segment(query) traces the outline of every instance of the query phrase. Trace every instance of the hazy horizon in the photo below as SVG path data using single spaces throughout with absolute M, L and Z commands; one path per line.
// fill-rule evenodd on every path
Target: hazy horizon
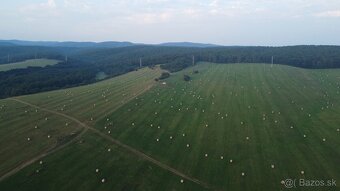
M 33 41 L 65 41 L 88 42 L 117 41 L 127 41 L 136 43 L 155 44 L 167 42 L 189 42 L 215 44 L 229 46 L 276 46 L 299 45 L 340 45 L 340 1 L 334 0 L 325 1 L 319 0 L 229 0 L 225 1 L 217 0 L 177 0 L 173 1 L 167 0 L 133 0 L 128 2 L 123 0 L 102 0 L 98 1 L 82 0 L 14 0 L 10 2 L 3 2 L 0 11 L 0 28 L 1 32 L 0 39 L 8 40 L 13 39 Z

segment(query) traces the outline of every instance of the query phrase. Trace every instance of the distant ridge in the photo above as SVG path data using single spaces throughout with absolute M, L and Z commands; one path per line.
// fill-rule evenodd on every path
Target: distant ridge
M 100 42 L 99 43 L 95 42 L 78 42 L 68 41 L 64 42 L 52 41 L 32 41 L 12 40 L 0 40 L 0 44 L 7 43 L 5 44 L 10 44 L 20 46 L 38 46 L 57 47 L 67 47 L 84 48 L 88 47 L 89 48 L 93 47 L 100 48 L 100 47 L 107 48 L 122 47 L 132 46 L 136 45 L 130 42 L 118 42 L 114 41 Z
M 199 43 L 187 42 L 170 42 L 166 43 L 158 44 L 161 46 L 165 46 L 182 47 L 196 47 L 201 48 L 216 47 L 220 47 L 220 45 L 210 44 Z
M 67 41 L 63 42 L 53 41 L 35 41 L 15 40 L 0 40 L 0 45 L 4 45 L 8 46 L 12 45 L 17 46 L 36 46 L 57 47 L 65 47 L 86 48 L 112 48 L 125 47 L 141 45 L 147 45 L 149 44 L 144 44 L 128 42 L 109 41 L 101 42 L 81 42 Z M 202 48 L 215 47 L 219 47 L 219 45 L 211 44 L 198 43 L 188 42 L 168 42 L 166 43 L 156 44 L 152 46 L 157 46 L 178 47 L 191 47 Z

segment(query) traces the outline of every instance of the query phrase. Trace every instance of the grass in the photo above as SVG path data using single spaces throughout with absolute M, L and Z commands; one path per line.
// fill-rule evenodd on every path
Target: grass
M 205 63 L 174 74 L 166 81 L 166 86 L 160 83 L 149 90 L 155 79 L 162 72 L 145 69 L 92 85 L 60 91 L 56 91 L 18 98 L 34 104 L 74 116 L 112 137 L 190 176 L 209 184 L 212 190 L 285 190 L 280 181 L 288 178 L 325 179 L 340 180 L 340 169 L 338 162 L 340 155 L 339 127 L 340 123 L 340 70 L 308 70 L 279 65 L 272 67 L 262 64 L 248 64 L 220 65 Z M 11 177 L 0 182 L 0 188 L 7 190 L 201 190 L 205 189 L 189 181 L 179 182 L 181 178 L 133 155 L 123 148 L 117 147 L 90 131 L 84 135 L 82 143 L 75 143 L 45 158 L 46 166 L 35 164 L 29 166 Z M 192 79 L 189 83 L 183 80 L 184 73 L 190 75 Z M 94 173 L 95 168 L 103 169 L 103 174 Z M 108 180 L 104 185 L 100 181 L 103 176 Z M 199 74 L 192 74 L 193 69 L 198 70 Z M 112 152 L 107 152 L 107 148 L 112 148 Z M 36 169 L 41 169 L 40 173 L 35 173 Z M 305 190 L 300 186 L 297 190 Z
M 22 104 L 11 100 L 0 100 L 0 162 L 0 176 L 28 160 L 44 152 L 56 147 L 71 138 L 73 133 L 79 133 L 80 129 L 78 125 L 63 118 Z
M 86 133 L 83 138 L 81 143 L 78 142 L 67 147 L 61 152 L 55 153 L 43 160 L 43 165 L 36 163 L 30 166 L 4 182 L 0 183 L 1 190 L 11 191 L 20 190 L 30 190 L 34 191 L 41 190 L 80 190 L 84 191 L 103 190 L 124 190 L 128 191 L 135 190 L 163 190 L 164 187 L 169 187 L 175 190 L 185 189 L 186 190 L 203 190 L 200 187 L 190 182 L 180 183 L 180 178 L 149 163 L 115 146 L 110 144 L 105 140 L 91 133 Z M 105 183 L 100 182 L 104 177 Z M 112 152 L 107 152 L 109 147 Z M 39 173 L 35 172 L 39 169 Z M 98 168 L 98 173 L 95 172 Z
M 59 60 L 45 59 L 30 59 L 25 61 L 13 63 L 7 64 L 1 64 L 0 67 L 0 72 L 3 71 L 7 71 L 15 69 L 21 69 L 29 67 L 44 67 L 46 66 L 58 64 L 60 62 Z
M 340 179 L 340 168 L 337 164 L 340 157 L 339 147 L 340 143 L 338 128 L 340 123 L 340 118 L 336 117 L 340 115 L 339 70 L 306 70 L 286 66 L 250 65 L 243 64 L 233 65 L 220 65 L 204 64 L 195 67 L 200 73 L 191 75 L 192 69 L 180 72 L 168 80 L 166 86 L 160 85 L 112 114 L 108 117 L 114 120 L 114 125 L 110 127 L 111 136 L 148 154 L 163 162 L 212 185 L 219 189 L 230 190 L 254 190 L 254 186 L 259 190 L 279 190 L 283 188 L 280 182 L 287 178 L 334 179 Z M 104 132 L 108 132 L 103 128 L 110 124 L 103 120 L 97 123 L 97 128 Z M 193 80 L 189 83 L 183 80 L 183 74 L 190 74 Z M 306 173 L 301 176 L 301 170 Z M 243 171 L 247 176 L 241 176 Z M 275 165 L 273 170 L 270 165 Z
M 102 81 L 98 83 L 78 87 L 69 89 L 53 91 L 30 96 L 23 96 L 18 98 L 40 106 L 65 113 L 75 117 L 91 125 L 101 118 L 105 118 L 106 115 L 109 114 L 117 108 L 125 104 L 135 97 L 150 89 L 155 83 L 154 79 L 160 76 L 161 71 L 159 68 L 153 69 L 146 68 L 140 70 L 131 72 L 125 75 L 123 75 L 107 80 Z

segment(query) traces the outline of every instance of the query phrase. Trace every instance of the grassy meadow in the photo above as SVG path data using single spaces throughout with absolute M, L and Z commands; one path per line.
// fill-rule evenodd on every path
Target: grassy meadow
M 163 83 L 157 83 L 153 80 L 161 74 L 160 70 L 144 69 L 91 85 L 16 98 L 29 103 L 74 117 L 95 129 L 89 129 L 79 140 L 62 149 L 43 158 L 43 165 L 36 162 L 0 182 L 0 188 L 7 190 L 286 190 L 281 181 L 289 178 L 296 179 L 328 180 L 333 179 L 340 181 L 340 149 L 340 70 L 309 70 L 280 65 L 250 64 L 222 64 L 202 63 L 191 68 L 175 73 Z M 9 112 L 0 109 L 0 120 L 10 119 L 16 120 L 18 124 L 1 125 L 0 135 L 14 132 L 13 136 L 6 138 L 9 143 L 20 129 L 30 132 L 25 126 L 31 126 L 37 121 L 33 118 L 15 117 L 11 118 Z M 113 144 L 112 140 L 116 140 L 149 156 L 155 160 L 207 185 L 203 186 L 180 176 L 132 152 L 124 147 Z M 16 112 L 20 106 L 22 111 L 30 109 L 12 100 L 0 100 L 8 105 L 8 111 Z M 25 153 L 24 149 L 12 144 L 1 144 L 0 149 L 5 150 L 12 148 Z M 183 80 L 184 73 L 192 78 L 189 82 Z M 299 187 L 294 190 L 309 190 L 305 187 Z M 5 157 L 0 157 L 0 162 L 6 161 Z M 26 141 L 25 136 L 17 138 Z M 339 186 L 325 189 L 339 189 Z M 58 129 L 62 134 L 64 129 Z M 19 160 L 27 160 L 23 157 Z
M 58 64 L 60 62 L 59 60 L 45 59 L 30 59 L 25 61 L 13 63 L 7 64 L 1 64 L 0 67 L 0 72 L 3 71 L 8 71 L 14 69 L 23 69 L 29 67 L 44 67 L 46 66 Z

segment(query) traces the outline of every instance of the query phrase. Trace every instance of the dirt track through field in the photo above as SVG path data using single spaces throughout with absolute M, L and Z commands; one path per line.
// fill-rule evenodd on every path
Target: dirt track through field
M 47 112 L 64 117 L 75 122 L 84 128 L 77 136 L 68 142 L 62 145 L 53 148 L 21 164 L 15 168 L 0 177 L 0 181 L 4 180 L 5 178 L 9 177 L 29 165 L 32 164 L 46 156 L 64 148 L 79 139 L 86 131 L 90 130 L 96 134 L 104 138 L 114 144 L 128 151 L 141 158 L 154 164 L 159 167 L 168 171 L 183 178 L 199 185 L 205 188 L 212 188 L 208 184 L 201 181 L 195 178 L 189 176 L 163 163 L 147 155 L 142 152 L 135 149 L 107 135 L 92 127 L 91 127 L 77 119 L 69 115 L 38 106 L 16 98 L 9 98 L 12 100 L 41 110 Z

